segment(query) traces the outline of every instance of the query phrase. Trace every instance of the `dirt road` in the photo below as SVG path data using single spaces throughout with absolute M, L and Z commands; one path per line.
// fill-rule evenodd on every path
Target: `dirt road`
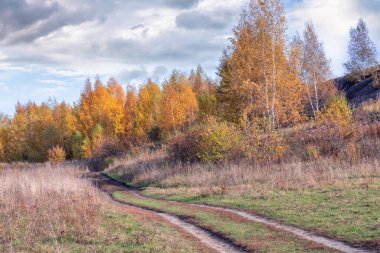
M 164 213 L 152 211 L 125 204 L 110 198 L 110 200 L 119 206 L 127 208 L 127 212 L 137 212 L 142 213 L 153 218 L 162 219 L 166 221 L 180 229 L 184 232 L 193 237 L 200 242 L 200 244 L 214 252 L 225 253 L 243 253 L 247 252 L 242 249 L 238 246 L 222 238 L 217 235 L 182 220 L 176 216 Z M 125 191 L 126 188 L 104 176 L 100 176 L 96 179 L 96 183 L 98 187 L 105 192 L 110 195 L 116 191 Z
M 362 253 L 377 252 L 363 249 L 359 249 L 352 247 L 346 243 L 320 236 L 308 231 L 291 226 L 285 225 L 273 220 L 249 213 L 233 209 L 224 208 L 195 204 L 187 204 L 170 201 L 163 201 L 169 204 L 174 204 L 183 208 L 196 208 L 213 212 L 224 213 L 228 217 L 232 219 L 243 219 L 252 222 L 263 224 L 271 228 L 292 234 L 305 241 L 316 245 L 320 245 L 338 252 L 357 253 Z M 190 234 L 206 246 L 218 252 L 246 252 L 241 248 L 243 247 L 247 248 L 246 245 L 239 245 L 227 239 L 220 236 L 220 234 L 211 232 L 205 229 L 185 221 L 177 216 L 172 214 L 164 213 L 160 210 L 156 210 L 155 208 L 150 208 L 145 206 L 144 209 L 149 209 L 157 215 Z M 98 178 L 98 184 L 101 189 L 109 194 L 116 192 L 126 192 L 139 198 L 150 200 L 150 198 L 143 196 L 138 192 L 130 189 L 123 185 L 101 174 Z M 253 251 L 249 248 L 248 246 L 248 251 Z

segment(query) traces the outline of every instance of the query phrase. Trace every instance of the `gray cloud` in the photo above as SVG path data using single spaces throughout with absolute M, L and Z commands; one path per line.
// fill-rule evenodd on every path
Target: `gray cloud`
M 0 41 L 6 44 L 14 44 L 26 42 L 31 42 L 41 37 L 46 36 L 55 31 L 63 27 L 71 25 L 78 25 L 86 21 L 96 20 L 99 22 L 105 21 L 106 17 L 103 13 L 115 6 L 118 2 L 112 1 L 106 4 L 104 0 L 87 0 L 83 1 L 73 9 L 70 5 L 70 0 L 60 1 L 51 1 L 45 0 L 29 2 L 25 0 L 2 0 L 0 3 Z
M 134 30 L 141 29 L 145 27 L 145 25 L 143 24 L 140 24 L 133 26 L 129 29 Z
M 218 9 L 211 12 L 189 11 L 184 12 L 180 14 L 176 17 L 176 25 L 179 27 L 192 30 L 199 29 L 223 29 L 231 25 L 231 21 L 233 20 L 234 16 L 233 17 L 234 11 Z
M 199 3 L 199 0 L 164 0 L 164 4 L 165 4 L 170 7 L 176 8 L 185 9 L 195 6 Z
M 158 79 L 163 76 L 167 74 L 168 73 L 168 69 L 164 66 L 162 64 L 161 66 L 157 66 L 154 70 L 152 74 L 152 76 L 154 79 Z
M 27 3 L 25 0 L 2 0 L 0 4 L 0 38 L 4 38 L 8 33 L 18 31 L 18 30 L 27 28 L 39 21 L 47 19 L 61 8 L 59 4 L 56 2 L 49 4 L 44 1 L 32 4 Z
M 135 80 L 139 80 L 147 78 L 148 74 L 147 70 L 146 69 L 142 67 L 143 68 L 128 70 L 122 70 L 118 77 L 123 82 L 129 82 Z

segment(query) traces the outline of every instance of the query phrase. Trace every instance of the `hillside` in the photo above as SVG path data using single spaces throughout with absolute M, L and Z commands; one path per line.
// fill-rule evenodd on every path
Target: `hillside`
M 349 75 L 339 78 L 335 80 L 338 90 L 345 93 L 348 100 L 353 106 L 358 105 L 370 101 L 378 99 L 380 96 L 380 80 L 378 77 L 380 73 L 380 66 L 377 69 L 377 75 L 371 75 L 363 76 L 359 78 L 354 78 Z

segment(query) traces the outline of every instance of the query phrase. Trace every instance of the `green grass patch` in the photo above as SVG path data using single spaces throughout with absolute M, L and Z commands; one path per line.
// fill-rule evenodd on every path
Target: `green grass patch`
M 201 203 L 225 207 L 242 209 L 257 213 L 267 217 L 281 221 L 285 223 L 313 230 L 331 237 L 350 242 L 357 245 L 380 245 L 380 180 L 370 185 L 369 189 L 363 189 L 358 186 L 346 187 L 342 188 L 336 187 L 332 187 L 324 189 L 314 189 L 290 191 L 279 191 L 269 192 L 264 195 L 260 194 L 254 194 L 243 196 L 201 196 L 195 195 L 191 196 L 181 193 L 168 195 L 160 194 L 156 194 L 154 189 L 148 189 L 143 193 L 151 197 L 191 203 Z
M 290 234 L 268 228 L 264 225 L 237 218 L 233 219 L 224 213 L 214 212 L 207 209 L 186 206 L 159 200 L 141 198 L 125 192 L 114 192 L 113 197 L 118 200 L 133 205 L 165 212 L 193 220 L 199 225 L 224 236 L 240 245 L 244 246 L 251 250 L 257 250 L 261 252 L 331 252 L 330 250 L 319 247 L 312 246 L 307 242 L 301 240 Z

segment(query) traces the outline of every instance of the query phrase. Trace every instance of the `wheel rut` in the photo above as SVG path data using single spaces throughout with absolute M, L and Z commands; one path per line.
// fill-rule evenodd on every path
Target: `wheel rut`
M 235 209 L 226 208 L 207 205 L 201 204 L 191 204 L 173 201 L 168 201 L 164 200 L 167 202 L 204 208 L 225 212 L 231 214 L 233 214 L 248 220 L 251 221 L 266 225 L 275 229 L 293 234 L 302 239 L 318 244 L 325 246 L 332 249 L 347 253 L 375 253 L 380 251 L 374 250 L 357 248 L 350 245 L 344 242 L 336 240 L 316 234 L 316 233 L 302 229 L 289 225 L 285 225 L 280 222 L 258 215 Z M 123 187 L 123 190 L 135 195 L 141 198 L 152 199 L 141 194 L 138 191 L 131 189 L 124 184 L 118 182 L 111 178 L 106 175 L 102 176 L 106 178 Z
M 99 178 L 98 177 L 96 183 L 99 188 L 109 196 L 110 201 L 119 206 L 123 207 L 133 208 L 142 212 L 146 212 L 151 215 L 153 214 L 185 232 L 200 242 L 201 244 L 215 252 L 222 253 L 245 253 L 248 251 L 245 251 L 238 246 L 222 238 L 218 235 L 206 230 L 199 227 L 193 224 L 189 223 L 174 215 L 142 208 L 115 200 L 111 196 L 112 192 L 121 190 L 130 192 L 126 187 L 107 177 L 103 176 Z

